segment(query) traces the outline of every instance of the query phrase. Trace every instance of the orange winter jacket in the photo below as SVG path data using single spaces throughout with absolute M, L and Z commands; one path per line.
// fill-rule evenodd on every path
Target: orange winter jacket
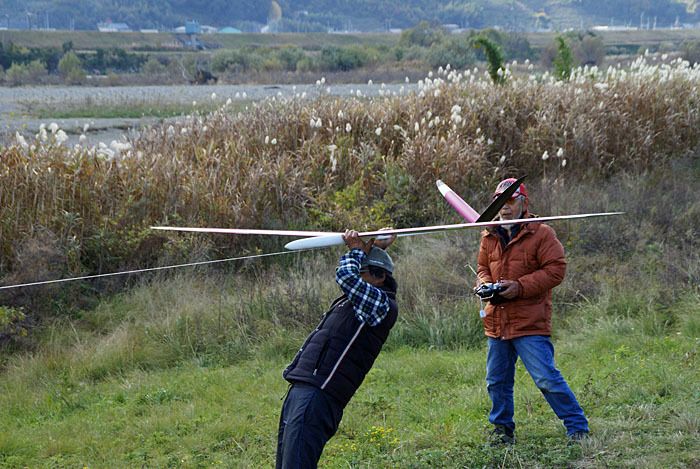
M 535 221 L 523 225 L 519 233 L 504 248 L 500 237 L 494 229 L 483 231 L 478 260 L 478 276 L 482 282 L 497 282 L 501 280 L 517 280 L 520 285 L 520 292 L 517 298 L 497 305 L 487 304 L 483 320 L 486 336 L 504 340 L 530 335 L 540 335 L 551 336 L 552 289 L 563 281 L 566 269 L 566 263 L 563 248 L 554 231 L 550 226 Z

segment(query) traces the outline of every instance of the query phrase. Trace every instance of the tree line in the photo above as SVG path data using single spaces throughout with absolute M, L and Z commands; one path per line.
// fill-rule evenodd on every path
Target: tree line
M 562 64 L 556 59 L 566 47 L 570 56 L 565 69 L 576 65 L 602 65 L 607 54 L 644 52 L 607 48 L 599 36 L 589 31 L 571 31 L 561 35 L 539 50 L 534 50 L 525 36 L 491 28 L 483 30 L 470 30 L 462 35 L 451 34 L 438 23 L 421 22 L 415 27 L 403 30 L 395 46 L 380 44 L 324 45 L 302 47 L 292 44 L 273 47 L 269 46 L 249 45 L 234 49 L 223 49 L 199 52 L 163 53 L 154 52 L 150 54 L 130 52 L 121 48 L 98 48 L 93 51 L 74 51 L 72 42 L 66 42 L 61 47 L 27 48 L 11 43 L 4 45 L 0 42 L 0 83 L 11 85 L 37 84 L 45 82 L 54 83 L 60 78 L 69 84 L 84 84 L 88 75 L 108 76 L 114 85 L 121 83 L 118 77 L 125 74 L 138 75 L 137 82 L 159 83 L 180 83 L 184 81 L 202 84 L 221 77 L 227 82 L 254 75 L 273 81 L 281 77 L 277 72 L 301 77 L 305 73 L 344 72 L 382 67 L 400 70 L 430 70 L 449 65 L 458 70 L 480 63 L 493 62 L 494 57 L 500 57 L 497 63 L 490 66 L 494 74 L 506 60 L 539 62 L 541 68 L 555 70 Z M 658 51 L 678 53 L 691 63 L 700 62 L 700 41 L 689 41 L 682 44 L 659 44 Z M 559 70 L 558 75 L 567 72 Z
M 695 23 L 700 19 L 700 11 L 694 8 L 695 2 L 690 0 L 623 0 L 612 2 L 604 0 L 458 0 L 437 2 L 429 0 L 275 0 L 281 11 L 281 19 L 274 24 L 278 32 L 311 32 L 332 30 L 385 30 L 389 28 L 408 28 L 424 20 L 480 29 L 497 25 L 511 29 L 532 29 L 540 27 L 564 28 L 578 25 L 566 24 L 580 18 L 587 22 L 623 25 L 668 27 L 677 21 Z M 117 2 L 102 0 L 4 0 L 0 12 L 14 27 L 95 30 L 97 24 L 108 20 L 127 23 L 132 29 L 152 28 L 169 29 L 179 26 L 192 19 L 215 26 L 236 26 L 247 32 L 255 32 L 268 22 L 271 1 L 245 0 L 163 0 L 156 3 L 145 0 L 124 0 Z M 558 17 L 562 4 L 575 13 L 570 18 Z
M 129 52 L 121 48 L 98 49 L 87 52 L 73 52 L 73 45 L 70 41 L 63 44 L 61 48 L 55 47 L 38 47 L 26 48 L 10 42 L 6 45 L 0 44 L 0 83 L 3 74 L 8 85 L 17 85 L 40 82 L 47 75 L 60 75 L 70 84 L 79 84 L 83 82 L 88 74 L 105 75 L 111 73 L 134 73 L 139 71 L 149 58 L 145 55 Z

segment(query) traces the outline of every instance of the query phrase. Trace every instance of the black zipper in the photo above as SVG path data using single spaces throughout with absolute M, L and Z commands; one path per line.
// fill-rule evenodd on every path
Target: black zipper
M 314 368 L 313 375 L 316 376 L 321 363 L 326 354 L 329 344 L 330 340 L 327 340 L 324 344 L 322 349 L 316 361 Z

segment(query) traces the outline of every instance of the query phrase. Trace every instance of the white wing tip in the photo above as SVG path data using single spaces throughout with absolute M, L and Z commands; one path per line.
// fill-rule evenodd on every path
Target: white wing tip
M 437 180 L 436 182 L 437 186 L 438 189 L 443 196 L 446 196 L 447 193 L 452 192 L 451 188 L 441 180 Z

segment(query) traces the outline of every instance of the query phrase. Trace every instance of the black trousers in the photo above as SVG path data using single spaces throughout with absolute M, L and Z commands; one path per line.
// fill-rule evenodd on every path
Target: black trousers
M 279 426 L 276 465 L 276 469 L 316 469 L 325 444 L 336 432 L 343 414 L 343 409 L 334 398 L 315 386 L 302 383 L 295 383 L 291 387 L 282 407 Z

